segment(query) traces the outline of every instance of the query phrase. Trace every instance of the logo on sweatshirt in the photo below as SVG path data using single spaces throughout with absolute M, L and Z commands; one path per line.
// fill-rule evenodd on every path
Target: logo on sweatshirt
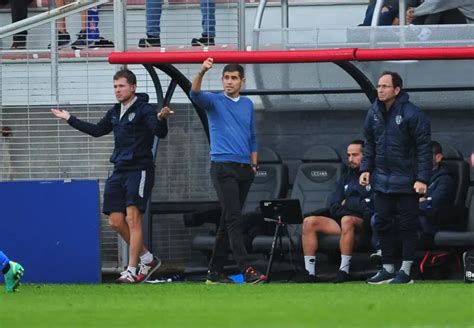
M 135 113 L 131 112 L 133 113 L 131 113 L 128 115 L 128 119 L 130 122 L 133 121 L 134 117 L 135 119 Z
M 399 125 L 401 124 L 403 119 L 401 115 L 396 115 L 395 120 L 396 124 Z

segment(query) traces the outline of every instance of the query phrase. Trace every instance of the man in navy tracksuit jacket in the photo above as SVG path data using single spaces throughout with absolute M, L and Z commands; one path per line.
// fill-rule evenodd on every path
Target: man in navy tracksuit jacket
M 369 110 L 364 125 L 364 132 L 366 139 L 366 146 L 364 150 L 364 157 L 361 167 L 361 185 L 367 185 L 371 181 L 372 188 L 375 192 L 375 210 L 377 217 L 375 228 L 379 235 L 381 244 L 383 269 L 367 281 L 372 284 L 389 283 L 412 283 L 410 272 L 416 248 L 418 225 L 418 209 L 419 197 L 426 193 L 432 170 L 432 157 L 430 123 L 421 110 L 410 102 L 408 94 L 402 90 L 403 82 L 400 76 L 393 72 L 384 72 L 379 79 L 377 87 L 378 98 Z M 399 271 L 395 274 L 394 265 L 394 240 L 396 228 L 398 229 L 402 243 L 402 265 Z
M 105 184 L 103 209 L 103 213 L 109 215 L 109 223 L 113 229 L 117 231 L 129 246 L 129 262 L 128 267 L 117 280 L 118 283 L 142 283 L 160 266 L 161 261 L 150 253 L 143 244 L 142 217 L 144 211 L 154 183 L 154 164 L 152 150 L 155 136 L 162 138 L 166 137 L 168 130 L 166 118 L 173 113 L 168 107 L 164 107 L 158 115 L 152 105 L 148 104 L 148 94 L 135 94 L 137 82 L 134 73 L 128 70 L 120 70 L 114 76 L 114 84 L 115 96 L 119 102 L 107 112 L 103 118 L 96 124 L 89 123 L 78 119 L 64 110 L 56 109 L 51 110 L 56 117 L 66 120 L 70 126 L 94 137 L 100 137 L 113 131 L 115 147 L 110 159 L 114 166 L 114 171 Z M 141 265 L 137 273 L 137 265 Z
M 213 58 L 208 58 L 203 63 L 200 71 L 193 81 L 190 96 L 192 100 L 206 110 L 209 125 L 211 165 L 211 178 L 222 209 L 222 214 L 213 250 L 213 254 L 209 264 L 209 270 L 206 281 L 207 284 L 226 283 L 233 283 L 230 279 L 223 274 L 223 268 L 228 256 L 229 246 L 246 282 L 253 284 L 266 281 L 266 277 L 250 265 L 248 256 L 243 237 L 243 220 L 241 211 L 257 169 L 257 142 L 255 130 L 254 109 L 253 103 L 249 98 L 240 96 L 240 90 L 245 81 L 243 66 L 236 64 L 229 64 L 224 67 L 222 75 L 223 92 L 215 94 L 201 91 L 202 80 L 205 74 L 213 65 Z
M 304 219 L 302 231 L 302 242 L 305 266 L 305 282 L 316 282 L 316 254 L 318 247 L 318 233 L 341 235 L 340 243 L 341 259 L 340 267 L 336 277 L 332 282 L 339 283 L 349 280 L 349 273 L 356 229 L 362 227 L 365 221 L 370 219 L 373 213 L 373 207 L 372 194 L 370 186 L 361 186 L 359 183 L 360 174 L 359 169 L 363 154 L 364 142 L 360 140 L 354 140 L 348 145 L 347 153 L 349 168 L 348 172 L 339 179 L 335 189 L 328 202 L 329 208 L 329 214 L 323 214 L 319 213 L 308 216 Z

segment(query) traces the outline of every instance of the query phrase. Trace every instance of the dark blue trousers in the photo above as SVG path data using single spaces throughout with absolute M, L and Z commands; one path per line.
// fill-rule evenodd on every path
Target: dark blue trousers
M 388 194 L 376 192 L 375 197 L 375 211 L 377 214 L 377 219 L 375 222 L 375 227 L 380 239 L 380 244 L 382 251 L 382 263 L 387 264 L 394 264 L 394 251 L 397 232 L 402 244 L 402 259 L 406 261 L 412 261 L 414 260 L 418 237 L 419 224 L 418 215 L 418 209 L 419 197 L 415 193 L 411 194 Z

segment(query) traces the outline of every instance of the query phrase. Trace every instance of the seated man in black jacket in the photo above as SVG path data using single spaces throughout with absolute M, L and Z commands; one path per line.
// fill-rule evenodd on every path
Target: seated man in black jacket
M 364 187 L 358 183 L 360 174 L 359 169 L 363 154 L 364 141 L 356 140 L 349 144 L 347 151 L 349 165 L 349 169 L 347 173 L 339 179 L 335 190 L 331 196 L 329 202 L 329 211 L 328 216 L 318 215 L 312 215 L 305 218 L 303 223 L 302 240 L 306 274 L 305 280 L 309 282 L 316 282 L 315 273 L 315 269 L 316 259 L 315 255 L 318 248 L 318 241 L 317 237 L 318 233 L 341 235 L 340 243 L 341 257 L 340 269 L 334 282 L 343 282 L 348 280 L 356 227 L 362 226 L 365 220 L 370 219 L 373 213 L 372 196 L 370 190 L 370 186 Z

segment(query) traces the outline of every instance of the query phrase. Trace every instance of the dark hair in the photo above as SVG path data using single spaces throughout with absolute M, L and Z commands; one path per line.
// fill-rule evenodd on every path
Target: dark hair
M 222 75 L 224 75 L 225 72 L 238 72 L 241 79 L 244 78 L 244 69 L 240 64 L 232 63 L 231 64 L 227 64 L 223 69 Z
M 353 144 L 360 145 L 362 149 L 363 148 L 364 148 L 365 143 L 364 141 L 359 139 L 356 139 L 352 141 L 348 144 L 350 145 Z
M 403 87 L 403 81 L 399 74 L 395 72 L 391 71 L 383 71 L 379 77 L 380 78 L 385 75 L 390 75 L 392 78 L 392 83 L 394 88 L 399 87 L 401 90 Z
M 128 84 L 132 85 L 136 85 L 137 84 L 137 80 L 135 74 L 131 71 L 127 69 L 123 69 L 118 71 L 114 74 L 113 81 L 120 79 L 120 78 L 124 78 L 126 79 Z
M 439 154 L 443 154 L 443 152 L 442 147 L 440 143 L 436 141 L 431 141 L 431 145 L 432 149 L 434 155 Z

